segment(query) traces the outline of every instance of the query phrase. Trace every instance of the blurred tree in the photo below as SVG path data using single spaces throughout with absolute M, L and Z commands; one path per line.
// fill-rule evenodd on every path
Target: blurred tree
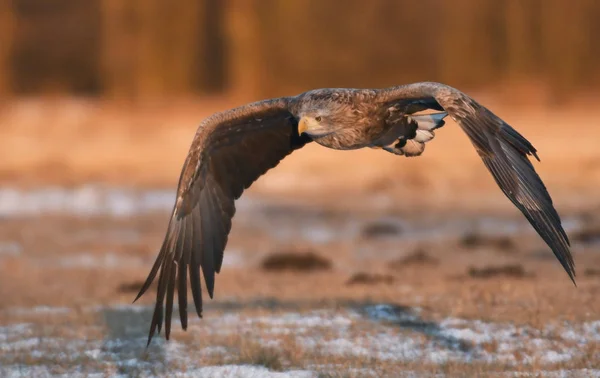
M 504 43 L 501 14 L 502 2 L 491 1 L 477 2 L 470 0 L 456 0 L 454 1 L 438 1 L 438 5 L 443 10 L 439 18 L 438 26 L 440 33 L 440 37 L 435 45 L 439 52 L 437 59 L 438 68 L 442 81 L 458 86 L 477 86 L 483 83 L 489 84 L 497 80 L 503 66 L 504 60 L 502 48 Z M 427 41 L 424 43 L 433 43 L 433 41 Z
M 101 62 L 104 94 L 108 97 L 122 99 L 132 99 L 135 94 L 134 84 L 137 75 L 135 61 L 136 40 L 135 11 L 133 2 L 118 0 L 102 0 L 101 7 L 101 28 L 102 32 L 101 45 Z
M 227 69 L 226 64 L 227 54 L 226 49 L 227 39 L 225 33 L 225 24 L 226 2 L 223 0 L 203 0 L 204 5 L 201 9 L 200 27 L 197 36 L 200 41 L 194 48 L 195 53 L 194 68 L 196 75 L 195 89 L 201 92 L 211 93 L 224 91 L 226 84 L 226 75 Z
M 0 43 L 0 102 L 10 94 L 11 86 L 11 77 L 10 64 L 13 39 L 13 29 L 14 25 L 12 4 L 11 0 L 0 0 L 0 34 L 1 38 Z
M 435 76 L 436 57 L 437 51 L 424 41 L 435 41 L 440 32 L 437 28 L 423 28 L 423 21 L 439 17 L 439 10 L 435 7 L 436 1 L 404 2 L 385 0 L 370 1 L 352 0 L 341 2 L 311 0 L 305 1 L 287 1 L 265 0 L 258 3 L 256 10 L 258 20 L 253 39 L 260 41 L 260 48 L 252 51 L 261 55 L 259 66 L 268 73 L 260 82 L 260 97 L 296 93 L 313 87 L 332 86 L 382 86 L 414 80 L 423 80 Z M 244 72 L 242 61 L 231 64 L 240 64 L 238 72 Z
M 225 36 L 227 40 L 226 53 L 228 58 L 226 71 L 228 90 L 232 95 L 243 99 L 247 97 L 252 98 L 260 94 L 268 71 L 263 62 L 263 41 L 260 32 L 259 17 L 249 15 L 257 15 L 259 0 L 226 0 L 224 8 L 226 29 Z M 287 2 L 292 5 L 295 2 Z
M 161 0 L 136 0 L 136 7 L 139 11 L 138 53 L 136 57 L 136 68 L 139 73 L 136 85 L 136 94 L 137 98 L 150 97 L 163 97 L 181 93 L 193 93 L 197 67 L 197 56 L 198 46 L 203 40 L 198 38 L 200 27 L 200 12 L 203 11 L 202 2 L 195 0 L 181 0 L 177 2 L 168 2 Z
M 220 30 L 221 6 L 219 2 L 214 0 L 181 0 L 177 2 L 167 2 L 163 0 L 138 0 L 126 2 L 118 0 L 102 0 L 103 17 L 103 71 L 106 78 L 106 90 L 111 96 L 141 99 L 163 98 L 182 94 L 208 91 L 222 85 L 222 52 Z
M 555 101 L 562 101 L 575 90 L 582 87 L 589 77 L 598 71 L 598 60 L 594 61 L 596 67 L 591 67 L 590 63 L 594 57 L 590 54 L 592 44 L 598 44 L 598 35 L 591 36 L 592 24 L 598 22 L 597 18 L 590 18 L 589 14 L 595 10 L 596 0 L 580 0 L 572 2 L 560 0 L 545 0 L 540 8 L 541 19 L 543 59 L 545 63 L 545 75 L 550 84 Z
M 99 67 L 99 25 L 100 15 L 97 1 L 55 0 L 51 2 L 32 0 L 12 0 L 14 15 L 14 36 L 11 51 L 11 69 L 13 88 L 18 94 L 32 94 L 42 92 L 65 92 L 77 94 L 97 94 L 101 86 L 101 77 Z
M 0 49 L 0 93 L 11 86 L 19 93 L 36 93 L 49 87 L 72 93 L 102 93 L 108 96 L 133 99 L 166 98 L 226 90 L 247 100 L 293 94 L 315 87 L 332 86 L 379 87 L 422 80 L 441 81 L 464 88 L 494 85 L 507 79 L 513 82 L 548 82 L 556 95 L 568 96 L 573 91 L 600 85 L 600 45 L 596 40 L 600 35 L 600 1 L 594 0 L 516 0 L 494 1 L 468 0 L 337 0 L 182 0 L 175 2 L 160 0 L 55 0 L 51 2 L 36 0 L 0 0 L 0 31 L 3 37 Z
M 136 38 L 135 61 L 135 75 L 134 90 L 136 98 L 152 98 L 168 96 L 167 79 L 171 74 L 168 70 L 168 61 L 174 57 L 168 55 L 168 50 L 165 44 L 169 35 L 172 31 L 171 18 L 168 9 L 163 9 L 164 1 L 158 0 L 132 0 L 136 13 L 135 24 L 137 33 Z M 172 44 L 178 44 L 173 39 Z
M 532 0 L 526 1 L 511 0 L 503 2 L 504 7 L 503 11 L 505 18 L 503 22 L 506 32 L 505 65 L 504 69 L 506 76 L 513 81 L 530 80 L 532 76 L 542 77 L 542 72 L 540 69 L 544 62 L 541 41 L 542 36 L 540 10 L 545 0 Z

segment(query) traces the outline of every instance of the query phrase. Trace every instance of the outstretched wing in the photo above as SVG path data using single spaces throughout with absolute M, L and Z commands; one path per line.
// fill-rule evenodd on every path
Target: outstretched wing
M 575 275 L 574 262 L 569 248 L 570 244 L 558 214 L 554 207 L 550 196 L 527 156 L 532 155 L 539 160 L 534 146 L 518 132 L 486 108 L 465 94 L 454 88 L 438 83 L 423 82 L 381 90 L 378 97 L 379 105 L 388 107 L 400 104 L 415 103 L 432 109 L 443 110 L 462 128 L 469 138 L 486 166 L 503 192 L 525 216 L 533 227 L 552 250 L 571 279 L 575 284 Z
M 215 273 L 219 273 L 223 259 L 223 253 L 231 226 L 231 220 L 235 212 L 234 200 L 260 176 L 278 164 L 281 159 L 310 141 L 308 137 L 298 135 L 297 122 L 288 109 L 289 99 L 281 98 L 248 105 L 209 117 L 199 127 L 181 172 L 176 202 L 166 235 L 158 256 L 136 300 L 146 291 L 159 271 L 157 297 L 148 340 L 149 344 L 156 330 L 160 332 L 164 315 L 166 339 L 169 338 L 175 287 L 177 285 L 180 318 L 183 329 L 187 329 L 187 275 L 189 270 L 190 284 L 197 314 L 202 317 L 202 305 L 200 271 L 201 267 L 209 296 L 213 297 Z

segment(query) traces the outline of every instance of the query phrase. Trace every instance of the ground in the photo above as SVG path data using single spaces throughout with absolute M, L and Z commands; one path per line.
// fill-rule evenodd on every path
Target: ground
M 542 241 L 498 189 L 460 129 L 452 121 L 438 131 L 422 157 L 410 159 L 372 150 L 341 152 L 310 146 L 297 152 L 256 183 L 239 202 L 221 274 L 217 276 L 214 301 L 206 296 L 203 320 L 190 311 L 190 328 L 184 333 L 176 317 L 170 342 L 161 334 L 145 349 L 154 292 L 131 304 L 157 253 L 174 199 L 174 185 L 198 121 L 209 113 L 235 104 L 224 100 L 208 100 L 164 106 L 127 106 L 77 100 L 26 100 L 13 103 L 0 113 L 0 144 L 4 157 L 0 172 L 0 376 L 179 374 L 183 376 L 279 376 L 306 377 L 419 376 L 445 373 L 454 376 L 600 376 L 600 305 L 596 299 L 600 288 L 600 218 L 598 130 L 593 123 L 595 109 L 506 106 L 483 95 L 476 97 L 529 138 L 539 151 L 542 162 L 534 164 L 551 192 L 571 241 L 578 274 L 576 288 Z

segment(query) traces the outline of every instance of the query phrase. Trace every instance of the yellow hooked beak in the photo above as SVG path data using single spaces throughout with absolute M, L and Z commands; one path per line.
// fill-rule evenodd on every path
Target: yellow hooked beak
M 299 122 L 298 127 L 298 134 L 301 135 L 306 131 L 308 130 L 308 125 L 305 118 L 303 117 L 302 117 Z

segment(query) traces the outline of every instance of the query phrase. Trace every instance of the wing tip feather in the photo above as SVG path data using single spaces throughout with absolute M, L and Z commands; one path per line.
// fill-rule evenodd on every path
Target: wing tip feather
M 569 247 L 570 241 L 562 226 L 560 217 L 553 205 L 552 200 L 543 182 L 528 159 L 528 155 L 532 155 L 536 160 L 540 161 L 537 151 L 533 145 L 517 131 L 489 110 L 461 92 L 452 88 L 444 88 L 445 93 L 438 99 L 467 135 L 478 151 L 484 163 L 504 193 L 517 207 L 525 216 L 537 232 L 551 249 L 575 286 L 577 286 L 575 278 L 575 264 Z

